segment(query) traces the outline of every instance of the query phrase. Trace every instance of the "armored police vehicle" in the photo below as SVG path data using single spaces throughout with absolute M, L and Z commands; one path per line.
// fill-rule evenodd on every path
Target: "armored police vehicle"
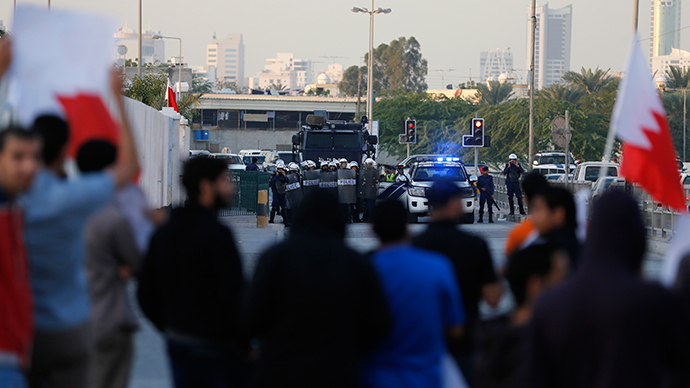
M 427 198 L 427 193 L 434 183 L 442 180 L 454 182 L 461 190 L 463 199 L 462 203 L 463 215 L 460 221 L 464 223 L 474 223 L 474 201 L 476 192 L 473 187 L 465 167 L 456 156 L 449 161 L 444 158 L 434 161 L 424 161 L 413 164 L 410 170 L 408 182 L 398 182 L 391 185 L 379 195 L 378 200 L 399 199 L 406 205 L 411 222 L 418 222 L 418 217 L 429 216 L 429 206 Z
M 327 120 L 323 115 L 309 115 L 306 119 L 306 123 L 298 134 L 294 135 L 292 139 L 293 147 L 293 153 L 301 154 L 301 160 L 311 160 L 317 162 L 324 160 L 338 160 L 342 158 L 360 163 L 366 158 L 374 158 L 376 145 L 378 141 L 377 136 L 371 135 L 363 123 L 349 123 L 345 121 Z

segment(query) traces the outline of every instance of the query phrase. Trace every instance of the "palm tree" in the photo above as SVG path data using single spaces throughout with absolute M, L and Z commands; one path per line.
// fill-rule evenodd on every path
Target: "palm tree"
M 508 83 L 502 83 L 495 81 L 490 81 L 487 85 L 481 84 L 477 84 L 477 93 L 474 100 L 479 104 L 484 105 L 498 105 L 508 100 L 514 94 L 512 85 Z
M 609 70 L 602 70 L 597 67 L 593 72 L 591 68 L 586 70 L 583 66 L 580 73 L 569 71 L 563 75 L 563 79 L 569 83 L 572 86 L 578 87 L 583 89 L 585 93 L 591 95 L 596 94 L 603 90 L 606 86 L 614 80 L 614 77 L 609 74 Z
M 287 86 L 280 83 L 276 84 L 271 84 L 271 86 L 269 86 L 277 91 L 280 91 L 288 89 L 287 88 Z
M 669 70 L 667 70 L 665 74 L 666 82 L 666 87 L 672 89 L 682 89 L 687 88 L 690 84 L 690 73 L 687 69 L 676 66 L 671 66 Z
M 537 92 L 537 98 L 551 99 L 561 101 L 565 101 L 570 102 L 574 104 L 578 104 L 585 93 L 583 89 L 567 85 L 557 84 L 553 84 L 548 87 L 544 88 Z

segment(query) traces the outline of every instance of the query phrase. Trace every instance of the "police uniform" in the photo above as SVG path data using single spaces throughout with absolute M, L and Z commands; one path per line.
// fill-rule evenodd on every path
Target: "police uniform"
M 483 217 L 485 202 L 488 206 L 489 222 L 493 222 L 493 211 L 492 207 L 493 201 L 494 187 L 493 176 L 486 174 L 488 175 L 480 175 L 477 179 L 477 185 L 479 190 L 480 196 L 479 218 L 479 222 L 483 222 Z
M 269 183 L 269 187 L 271 188 L 273 196 L 272 201 L 272 206 L 269 223 L 273 223 L 275 218 L 276 213 L 279 213 L 285 222 L 286 219 L 287 202 L 286 199 L 286 187 L 289 179 L 284 175 L 280 174 L 277 169 Z
M 513 195 L 517 198 L 520 214 L 524 215 L 525 214 L 522 201 L 522 194 L 520 188 L 520 176 L 526 171 L 517 163 L 513 164 L 509 163 L 504 167 L 503 173 L 506 177 L 506 183 L 508 199 L 510 207 L 510 214 L 514 215 L 514 206 Z

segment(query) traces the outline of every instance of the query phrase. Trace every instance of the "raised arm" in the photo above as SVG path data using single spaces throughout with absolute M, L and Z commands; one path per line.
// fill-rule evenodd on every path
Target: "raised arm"
M 10 65 L 11 61 L 11 43 L 10 38 L 5 38 L 0 39 L 0 78 L 2 78 L 8 69 Z
M 111 170 L 115 178 L 116 186 L 119 188 L 131 181 L 138 172 L 140 167 L 138 161 L 136 147 L 131 129 L 126 116 L 124 105 L 124 99 L 121 93 L 122 85 L 122 81 L 117 71 L 113 70 L 111 77 L 111 90 L 115 98 L 120 121 L 119 132 L 120 143 L 118 160 Z

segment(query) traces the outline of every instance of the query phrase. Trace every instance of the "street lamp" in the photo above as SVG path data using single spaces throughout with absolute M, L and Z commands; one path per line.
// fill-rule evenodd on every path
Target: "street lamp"
M 178 62 L 179 67 L 178 80 L 176 90 L 177 88 L 177 95 L 176 97 L 179 102 L 181 94 L 181 89 L 182 67 L 182 39 L 177 37 L 170 37 L 158 35 L 153 35 L 152 38 L 156 40 L 167 39 L 173 39 L 179 41 L 179 64 Z
M 392 10 L 389 8 L 378 8 L 374 9 L 374 0 L 372 0 L 371 12 L 367 8 L 359 7 L 352 7 L 351 11 L 355 13 L 366 13 L 370 15 L 369 47 L 369 55 L 367 79 L 367 117 L 370 124 L 373 120 L 373 38 L 374 18 L 374 14 L 389 14 Z

